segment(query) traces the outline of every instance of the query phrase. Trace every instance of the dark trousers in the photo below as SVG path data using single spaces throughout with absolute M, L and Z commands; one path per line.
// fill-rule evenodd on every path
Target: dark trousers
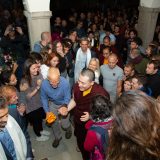
M 89 152 L 87 152 L 84 148 L 84 143 L 87 132 L 87 130 L 85 128 L 85 123 L 83 123 L 79 124 L 75 122 L 75 133 L 74 131 L 77 140 L 77 144 L 81 152 L 83 159 L 84 160 L 89 160 Z
M 38 109 L 31 112 L 27 114 L 27 118 L 29 122 L 33 125 L 33 129 L 35 133 L 37 136 L 41 136 L 40 131 L 44 130 L 43 129 L 42 124 L 42 122 L 45 117 L 46 116 L 44 111 L 42 107 Z

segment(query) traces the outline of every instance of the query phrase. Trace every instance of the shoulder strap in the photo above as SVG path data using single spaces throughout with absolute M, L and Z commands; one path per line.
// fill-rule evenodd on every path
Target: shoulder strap
M 92 130 L 96 132 L 101 136 L 101 140 L 103 148 L 103 150 L 106 150 L 108 145 L 108 140 L 109 136 L 108 135 L 108 131 L 102 127 L 98 126 L 94 126 L 94 125 L 90 127 L 90 130 Z
M 93 125 L 93 126 L 90 127 L 90 131 L 91 130 L 98 132 L 100 134 L 104 134 L 106 130 L 103 128 L 102 127 Z

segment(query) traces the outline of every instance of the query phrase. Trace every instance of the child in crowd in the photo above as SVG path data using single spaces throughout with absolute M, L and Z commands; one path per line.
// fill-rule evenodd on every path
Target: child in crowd
M 91 106 L 92 110 L 90 114 L 91 116 L 91 120 L 86 123 L 86 129 L 88 130 L 84 144 L 85 151 L 86 150 L 90 152 L 90 160 L 97 160 L 96 153 L 95 155 L 96 150 L 98 150 L 103 160 L 104 158 L 105 160 L 109 141 L 109 131 L 111 128 L 113 120 L 111 115 L 111 111 L 112 107 L 110 100 L 106 97 L 105 96 L 97 95 L 93 100 L 91 104 Z

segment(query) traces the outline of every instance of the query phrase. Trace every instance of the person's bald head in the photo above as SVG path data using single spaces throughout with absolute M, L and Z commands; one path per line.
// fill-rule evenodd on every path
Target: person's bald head
M 46 41 L 46 43 L 50 43 L 51 39 L 51 35 L 50 32 L 42 32 L 41 35 L 41 39 L 42 41 Z
M 116 54 L 112 53 L 108 58 L 108 64 L 109 68 L 113 69 L 114 68 L 115 68 L 118 61 L 118 58 Z
M 57 88 L 60 81 L 60 73 L 58 68 L 54 68 L 53 67 L 49 68 L 48 72 L 48 76 L 47 77 L 49 81 L 49 82 L 52 86 L 53 88 Z

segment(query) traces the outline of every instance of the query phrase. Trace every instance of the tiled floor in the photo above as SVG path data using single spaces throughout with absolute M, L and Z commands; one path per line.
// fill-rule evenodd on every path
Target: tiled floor
M 44 126 L 44 129 L 50 131 L 51 133 L 49 140 L 44 142 L 39 142 L 35 140 L 36 137 L 31 126 L 29 126 L 29 131 L 31 138 L 32 143 L 32 147 L 34 150 L 35 160 L 41 160 L 45 158 L 48 158 L 48 160 L 82 160 L 80 152 L 77 152 L 76 149 L 76 141 L 74 135 L 72 135 L 71 139 L 65 139 L 64 132 L 65 131 L 62 131 L 63 135 L 63 137 L 61 141 L 59 146 L 57 148 L 53 148 L 52 145 L 53 140 L 52 139 L 52 132 L 51 128 Z M 72 129 L 73 131 L 73 128 Z

